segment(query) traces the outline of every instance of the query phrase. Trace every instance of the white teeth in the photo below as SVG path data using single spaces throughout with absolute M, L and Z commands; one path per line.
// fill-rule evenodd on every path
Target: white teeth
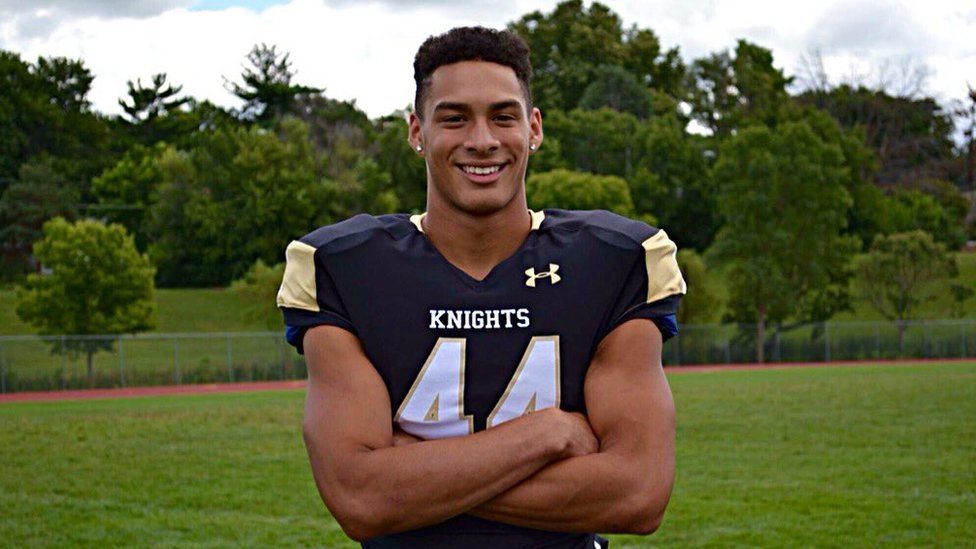
M 496 166 L 486 167 L 464 166 L 461 168 L 467 173 L 482 175 L 486 175 L 495 173 L 500 170 L 501 166 L 497 165 Z

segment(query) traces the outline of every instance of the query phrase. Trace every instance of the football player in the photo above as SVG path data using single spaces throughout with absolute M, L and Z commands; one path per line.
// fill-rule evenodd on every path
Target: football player
M 312 471 L 323 501 L 346 533 L 365 547 L 552 548 L 594 548 L 606 543 L 593 532 L 651 533 L 658 527 L 670 495 L 674 472 L 674 413 L 672 397 L 661 366 L 661 342 L 676 333 L 675 313 L 685 285 L 675 261 L 675 246 L 662 230 L 603 211 L 528 210 L 524 184 L 527 162 L 543 143 L 542 114 L 531 105 L 529 49 L 512 33 L 479 28 L 458 28 L 424 42 L 415 58 L 416 99 L 409 123 L 409 142 L 427 165 L 427 211 L 418 215 L 360 215 L 310 233 L 287 246 L 287 266 L 277 301 L 284 314 L 288 338 L 307 358 L 309 382 L 303 429 Z

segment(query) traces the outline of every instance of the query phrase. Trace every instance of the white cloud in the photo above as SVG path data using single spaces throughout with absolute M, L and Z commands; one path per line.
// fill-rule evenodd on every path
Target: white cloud
M 96 76 L 90 98 L 100 111 L 118 113 L 117 99 L 125 93 L 125 81 L 164 71 L 189 94 L 225 105 L 237 105 L 236 99 L 223 88 L 222 75 L 232 79 L 240 74 L 245 55 L 255 43 L 264 42 L 289 52 L 300 83 L 326 88 L 328 96 L 354 100 L 372 116 L 384 115 L 409 103 L 413 97 L 412 58 L 423 39 L 458 25 L 480 24 L 498 28 L 534 9 L 551 10 L 556 0 L 509 0 L 460 4 L 443 0 L 374 1 L 332 0 L 296 0 L 259 9 L 242 8 L 192 10 L 192 0 L 38 0 L 25 10 L 22 3 L 0 0 L 0 39 L 0 47 L 20 53 L 27 59 L 58 54 L 83 59 Z M 744 2 L 710 0 L 691 4 L 678 0 L 624 0 L 607 2 L 626 23 L 651 28 L 661 37 L 663 47 L 679 46 L 685 61 L 735 45 L 736 38 L 746 38 L 773 50 L 776 65 L 792 74 L 802 54 L 819 45 L 832 80 L 841 80 L 855 62 L 865 67 L 877 66 L 884 60 L 913 55 L 931 67 L 930 92 L 944 99 L 963 96 L 967 77 L 976 84 L 971 67 L 976 66 L 976 10 L 966 1 L 873 4 L 862 1 L 789 3 L 767 0 Z

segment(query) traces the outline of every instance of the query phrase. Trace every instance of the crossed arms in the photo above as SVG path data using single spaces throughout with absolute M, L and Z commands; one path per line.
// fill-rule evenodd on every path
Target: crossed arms
M 303 433 L 319 494 L 347 535 L 357 540 L 413 529 L 466 513 L 501 522 L 552 531 L 651 533 L 658 527 L 669 499 L 674 476 L 674 408 L 670 390 L 660 365 L 662 335 L 650 320 L 638 319 L 624 323 L 603 339 L 586 374 L 584 389 L 588 417 L 548 408 L 468 436 L 416 442 L 394 432 L 388 391 L 354 335 L 340 328 L 325 325 L 308 330 L 303 342 L 310 370 Z

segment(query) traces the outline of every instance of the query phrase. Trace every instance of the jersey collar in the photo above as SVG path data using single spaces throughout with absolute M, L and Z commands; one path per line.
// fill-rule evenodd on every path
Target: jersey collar
M 544 210 L 536 211 L 529 209 L 528 211 L 531 217 L 531 226 L 530 230 L 538 230 L 545 219 L 545 214 Z M 410 216 L 410 222 L 416 227 L 419 232 L 424 233 L 422 222 L 423 218 L 427 215 L 427 211 L 420 214 L 415 214 Z

